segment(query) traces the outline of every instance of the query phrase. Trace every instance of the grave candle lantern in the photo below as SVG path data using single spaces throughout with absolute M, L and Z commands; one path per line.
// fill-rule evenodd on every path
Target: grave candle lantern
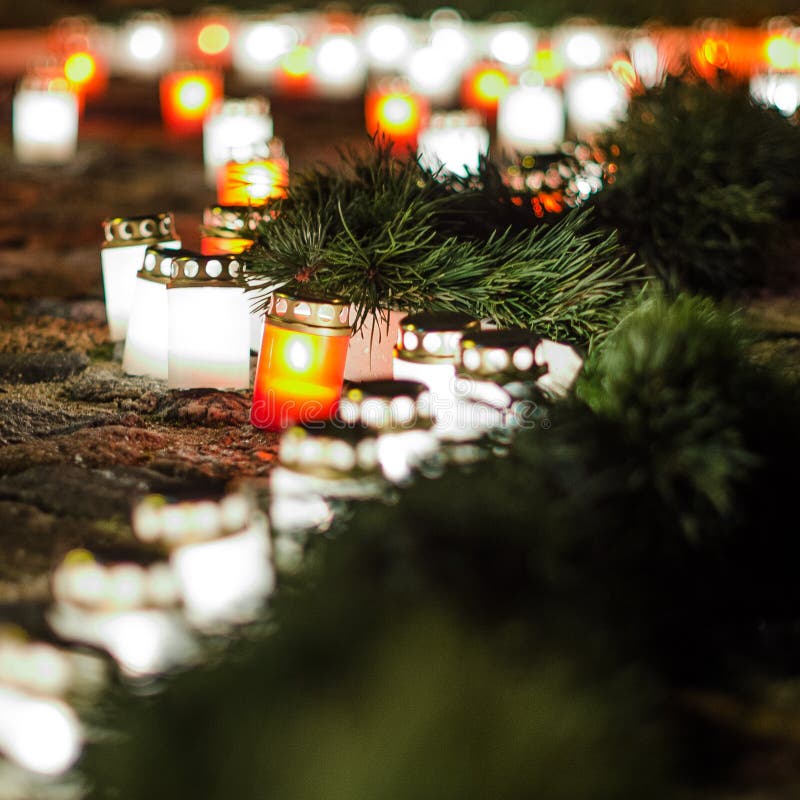
M 427 123 L 429 112 L 429 105 L 426 100 L 412 93 L 407 83 L 398 79 L 381 79 L 368 89 L 365 99 L 365 112 L 367 133 L 372 136 L 377 134 L 384 136 L 393 144 L 396 153 L 401 154 L 407 150 L 416 151 L 418 134 Z
M 165 381 L 168 376 L 168 318 L 167 285 L 171 277 L 172 259 L 180 255 L 188 255 L 190 251 L 151 247 L 147 247 L 144 258 L 136 277 L 133 301 L 126 337 L 122 365 L 125 372 L 132 375 L 145 375 Z
M 401 322 L 398 340 L 394 355 L 393 368 L 394 379 L 413 380 L 426 384 L 431 391 L 432 413 L 434 418 L 439 411 L 448 409 L 453 401 L 453 384 L 460 341 L 464 332 L 478 330 L 479 322 L 465 314 L 454 312 L 430 312 L 409 315 Z
M 499 144 L 506 151 L 531 154 L 535 153 L 552 152 L 558 149 L 565 137 L 565 125 L 564 106 L 561 93 L 558 89 L 541 85 L 541 78 L 534 73 L 522 75 L 520 85 L 513 87 L 500 99 L 497 124 Z
M 371 69 L 377 72 L 385 72 L 400 69 L 411 51 L 413 40 L 413 32 L 410 20 L 402 16 L 390 14 L 375 14 L 367 17 L 361 30 L 361 35 L 365 52 Z
M 326 34 L 317 42 L 314 50 L 312 72 L 315 84 L 319 93 L 323 96 L 334 98 L 351 98 L 362 93 L 366 76 L 366 64 L 356 40 L 350 33 L 345 31 Z
M 119 71 L 147 78 L 156 78 L 173 64 L 175 53 L 175 35 L 172 23 L 164 14 L 153 12 L 144 12 L 131 17 L 119 31 L 119 44 L 116 50 Z
M 278 291 L 274 297 L 272 310 L 266 321 L 255 380 L 251 421 L 254 426 L 271 430 L 278 430 L 298 421 L 303 423 L 329 419 L 335 411 L 341 391 L 351 329 L 348 322 L 350 306 L 342 299 L 292 295 Z
M 587 139 L 600 132 L 613 126 L 623 117 L 627 110 L 627 93 L 625 87 L 609 70 L 581 72 L 570 77 L 565 86 L 565 97 L 569 124 L 574 136 L 579 139 Z
M 510 78 L 507 70 L 494 62 L 480 62 L 468 71 L 463 78 L 461 89 L 461 103 L 464 108 L 476 110 L 482 114 L 488 121 L 493 122 L 496 118 L 500 99 L 508 92 L 510 84 Z
M 190 136 L 199 134 L 203 129 L 204 121 L 214 103 L 220 99 L 223 93 L 223 81 L 221 73 L 211 69 L 186 69 L 168 73 L 160 80 L 160 99 L 162 119 L 167 132 L 174 136 Z
M 12 116 L 14 155 L 19 162 L 31 164 L 58 164 L 67 163 L 75 157 L 77 146 L 79 111 L 79 101 L 77 95 L 71 91 L 65 78 L 53 78 L 46 73 L 29 75 L 21 81 L 13 100 Z
M 168 316 L 168 387 L 179 389 L 202 388 L 245 389 L 249 387 L 250 362 L 248 308 L 243 288 L 240 283 L 241 261 L 234 255 L 203 256 L 198 254 L 173 258 L 171 278 L 167 286 Z
M 234 153 L 235 160 L 230 161 L 218 172 L 217 199 L 219 204 L 233 206 L 263 206 L 267 201 L 285 197 L 288 184 L 288 162 L 281 139 L 274 138 L 266 145 L 262 147 L 245 148 L 251 151 L 239 157 Z
M 218 171 L 227 163 L 233 153 L 247 152 L 252 148 L 273 138 L 273 121 L 270 115 L 270 102 L 261 96 L 242 99 L 227 99 L 219 101 L 214 105 L 206 119 L 203 128 L 205 174 L 208 185 L 216 187 Z
M 147 247 L 158 244 L 165 247 L 178 248 L 181 243 L 176 231 L 173 214 L 166 212 L 136 217 L 106 219 L 103 223 L 105 238 L 101 251 L 102 272 L 107 316 L 112 341 L 123 341 L 126 337 L 130 313 L 132 308 L 137 274 L 142 265 Z
M 487 155 L 489 147 L 489 132 L 481 123 L 480 117 L 475 112 L 446 112 L 431 115 L 430 127 L 420 133 L 419 137 L 418 152 L 420 164 L 433 172 L 441 171 L 444 177 L 449 173 L 465 177 L 478 171 L 481 157 Z

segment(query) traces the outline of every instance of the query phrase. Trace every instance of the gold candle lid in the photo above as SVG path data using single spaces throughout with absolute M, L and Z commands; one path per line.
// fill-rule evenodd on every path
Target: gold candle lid
M 480 323 L 469 315 L 457 312 L 423 312 L 405 317 L 401 322 L 395 354 L 397 358 L 424 363 L 437 363 L 441 364 L 454 363 L 458 360 L 460 338 L 465 332 L 479 330 Z
M 158 245 L 147 247 L 142 264 L 137 273 L 138 278 L 160 283 L 167 284 L 171 278 L 172 272 L 172 263 L 175 258 L 193 254 L 190 250 L 180 248 L 172 249 Z
M 429 392 L 428 387 L 420 382 L 409 380 L 374 380 L 350 384 L 344 388 L 338 409 L 338 415 L 347 425 L 362 424 L 380 431 L 399 430 L 430 426 L 431 422 L 426 410 L 428 406 L 425 402 Z
M 273 298 L 272 308 L 267 318 L 268 323 L 285 329 L 305 332 L 323 336 L 349 336 L 351 331 L 349 320 L 349 303 L 342 298 L 336 297 L 324 297 L 276 292 Z
M 270 101 L 266 98 L 262 96 L 253 96 L 244 98 L 226 98 L 217 100 L 211 110 L 211 116 L 268 116 L 270 113 Z
M 182 255 L 172 260 L 172 269 L 168 289 L 203 286 L 210 286 L 242 288 L 240 277 L 243 270 L 243 263 L 240 256 L 236 254 L 206 255 L 192 253 L 188 255 Z
M 468 332 L 463 335 L 460 345 L 460 352 L 457 370 L 460 374 L 471 377 L 491 379 L 497 383 L 499 378 L 507 381 L 523 379 L 534 380 L 544 372 L 544 368 L 536 363 L 535 352 L 541 337 L 527 330 L 520 329 Z
M 104 235 L 105 239 L 103 247 L 113 247 L 156 244 L 160 242 L 179 240 L 172 211 L 139 216 L 110 218 L 103 221 Z
M 259 223 L 267 216 L 266 206 L 252 207 L 216 205 L 203 209 L 203 225 L 207 228 L 219 229 L 234 234 L 240 234 L 245 237 L 248 232 L 254 231 Z
M 377 445 L 377 432 L 365 425 L 344 426 L 339 422 L 330 421 L 320 424 L 307 426 L 297 425 L 288 429 L 281 438 L 278 457 L 281 465 L 293 471 L 324 478 L 333 479 L 354 478 L 380 470 Z

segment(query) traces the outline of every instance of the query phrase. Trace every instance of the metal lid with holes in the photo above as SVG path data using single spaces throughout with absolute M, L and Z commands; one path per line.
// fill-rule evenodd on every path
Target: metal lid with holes
M 137 277 L 143 279 L 165 284 L 171 279 L 173 259 L 182 256 L 192 256 L 192 251 L 185 249 L 172 249 L 159 246 L 149 246 L 146 250 L 142 265 L 137 272 Z
M 398 343 L 395 349 L 395 356 L 401 359 L 426 363 L 455 363 L 458 359 L 460 339 L 465 332 L 479 330 L 481 323 L 468 315 L 457 312 L 425 312 L 407 316 L 401 321 L 398 336 Z
M 460 344 L 460 354 L 457 366 L 457 373 L 467 376 L 491 379 L 496 382 L 500 379 L 511 380 L 535 380 L 544 372 L 544 368 L 536 363 L 535 352 L 541 337 L 524 329 L 482 331 L 465 333 Z
M 103 247 L 113 247 L 156 244 L 160 242 L 179 240 L 174 217 L 171 211 L 140 216 L 110 218 L 103 221 L 104 235 L 105 239 Z
M 461 110 L 433 113 L 430 118 L 429 128 L 436 129 L 462 129 L 470 127 L 483 127 L 483 118 L 478 112 L 469 110 Z
M 234 233 L 239 233 L 246 236 L 248 231 L 254 231 L 259 223 L 267 216 L 265 207 L 219 206 L 206 207 L 203 212 L 203 225 L 209 228 L 215 228 Z
M 349 303 L 342 298 L 336 297 L 325 298 L 309 295 L 291 294 L 284 292 L 275 292 L 273 299 L 272 309 L 267 318 L 268 323 L 286 329 L 311 333 L 322 336 L 349 336 L 351 332 L 349 321 Z
M 428 427 L 432 424 L 428 413 L 429 403 L 425 402 L 429 393 L 428 387 L 420 382 L 408 380 L 377 380 L 350 384 L 344 388 L 338 409 L 338 415 L 347 425 L 362 424 L 380 431 Z
M 231 98 L 221 99 L 216 102 L 212 108 L 210 117 L 221 115 L 238 117 L 241 116 L 268 116 L 270 113 L 270 101 L 266 98 L 262 96 L 253 96 L 244 98 Z
M 246 144 L 229 148 L 229 155 L 231 161 L 242 164 L 252 161 L 279 159 L 286 159 L 286 153 L 284 143 L 281 139 L 274 137 L 268 141 Z
M 366 425 L 360 424 L 343 427 L 340 422 L 326 422 L 321 425 L 309 426 L 295 426 L 287 430 L 281 438 L 278 457 L 281 465 L 293 471 L 325 478 L 351 478 L 380 471 L 377 432 Z
M 243 268 L 243 264 L 240 256 L 224 254 L 220 255 L 202 255 L 193 253 L 175 258 L 172 263 L 171 278 L 168 284 L 168 289 L 191 287 L 211 286 L 241 288 L 240 278 Z

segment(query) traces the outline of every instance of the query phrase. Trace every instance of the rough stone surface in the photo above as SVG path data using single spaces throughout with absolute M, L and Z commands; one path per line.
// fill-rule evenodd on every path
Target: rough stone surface
M 84 353 L 76 352 L 59 352 L 8 353 L 0 353 L 0 380 L 13 383 L 32 383 L 63 380 L 85 369 L 89 362 L 88 358 Z
M 0 445 L 24 442 L 44 436 L 63 435 L 90 426 L 103 424 L 112 418 L 107 414 L 100 415 L 93 413 L 79 413 L 65 409 L 54 402 L 32 402 L 28 400 L 4 397 L 0 394 Z

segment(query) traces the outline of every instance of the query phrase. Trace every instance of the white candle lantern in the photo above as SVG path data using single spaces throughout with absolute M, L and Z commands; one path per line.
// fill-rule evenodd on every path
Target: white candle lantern
M 179 255 L 186 255 L 189 251 L 152 247 L 148 247 L 136 277 L 133 301 L 126 337 L 122 365 L 125 372 L 132 375 L 145 375 L 165 381 L 168 376 L 168 318 L 167 285 L 171 277 L 172 259 Z
M 800 104 L 800 77 L 795 73 L 761 73 L 753 76 L 750 81 L 750 93 L 753 99 L 759 104 L 777 109 L 783 116 L 790 117 L 794 114 Z
M 413 92 L 428 99 L 431 104 L 438 106 L 447 106 L 453 102 L 459 90 L 462 72 L 462 66 L 451 57 L 447 50 L 430 45 L 415 50 L 408 60 L 405 75 Z
M 287 15 L 275 17 L 252 16 L 241 20 L 233 46 L 232 55 L 234 68 L 245 77 L 260 80 L 274 78 L 283 57 L 292 51 L 300 42 L 300 32 L 294 18 Z
M 239 282 L 242 264 L 236 255 L 203 256 L 199 255 L 178 257 L 172 261 L 172 275 L 167 290 L 169 323 L 168 348 L 168 387 L 180 389 L 198 388 L 247 389 L 250 383 L 249 312 L 243 286 Z
M 401 322 L 397 345 L 394 352 L 393 375 L 396 380 L 406 380 L 419 381 L 429 387 L 431 406 L 428 414 L 435 418 L 441 413 L 448 411 L 454 402 L 455 363 L 458 356 L 460 340 L 464 332 L 479 329 L 479 323 L 467 315 L 453 312 L 434 312 L 409 315 Z
M 517 22 L 491 24 L 486 32 L 486 56 L 495 61 L 514 71 L 524 69 L 530 62 L 535 51 L 536 41 L 536 34 L 532 27 L 525 23 Z
M 476 112 L 449 112 L 433 114 L 430 119 L 430 127 L 419 134 L 418 145 L 419 164 L 433 172 L 449 173 L 465 177 L 478 171 L 481 158 L 487 155 L 489 147 L 489 132 L 481 123 L 481 117 Z
M 121 217 L 108 219 L 103 222 L 105 240 L 101 250 L 102 273 L 105 297 L 106 312 L 112 341 L 125 341 L 130 315 L 134 300 L 137 274 L 144 261 L 145 252 L 149 246 L 158 245 L 174 249 L 180 247 L 181 242 L 177 235 L 174 218 L 170 211 L 136 217 Z
M 616 125 L 624 116 L 627 110 L 628 101 L 626 89 L 612 73 L 606 70 L 593 72 L 585 72 L 571 76 L 565 85 L 565 95 L 568 121 L 574 136 L 580 139 L 588 139 L 595 135 Z
M 12 117 L 14 155 L 19 162 L 30 164 L 58 164 L 70 162 L 75 156 L 77 148 L 79 105 L 78 97 L 70 91 L 66 79 L 51 79 L 45 76 L 32 75 L 22 80 L 13 100 Z
M 323 36 L 317 41 L 314 49 L 312 73 L 317 89 L 321 95 L 338 99 L 351 98 L 363 93 L 366 77 L 366 63 L 355 38 L 350 33 L 331 33 Z
M 273 138 L 273 121 L 270 115 L 270 102 L 261 96 L 242 99 L 226 99 L 215 106 L 204 122 L 203 133 L 203 145 L 206 180 L 209 186 L 216 187 L 218 172 L 230 159 L 232 153 L 249 150 Z
M 172 23 L 166 15 L 155 12 L 145 12 L 134 16 L 127 20 L 119 31 L 118 45 L 116 49 L 117 67 L 120 72 L 146 78 L 154 78 L 159 76 L 173 65 L 176 51 L 175 34 Z
M 399 15 L 380 14 L 366 17 L 360 33 L 363 48 L 370 67 L 373 71 L 380 73 L 399 70 L 408 58 L 414 43 L 414 33 L 409 19 Z
M 373 315 L 368 315 L 362 326 L 352 334 L 348 347 L 344 376 L 345 381 L 361 381 L 373 379 L 391 379 L 393 372 L 392 362 L 394 344 L 397 340 L 400 323 L 407 314 L 403 311 L 380 309 Z M 355 306 L 350 307 L 350 321 L 356 319 L 357 310 Z
M 568 24 L 559 28 L 554 32 L 553 39 L 554 48 L 561 56 L 568 70 L 576 71 L 596 69 L 606 65 L 611 55 L 614 45 L 614 40 L 611 30 L 602 26 L 591 24 Z
M 377 446 L 379 463 L 384 476 L 390 483 L 403 484 L 408 482 L 414 469 L 434 457 L 438 450 L 438 441 L 431 431 L 431 420 L 428 414 L 431 405 L 427 387 L 416 381 L 368 381 L 351 385 L 343 392 L 339 407 L 339 416 L 348 425 L 364 425 L 378 432 Z
M 629 54 L 633 68 L 642 86 L 647 89 L 653 89 L 664 81 L 666 74 L 666 61 L 660 54 L 657 40 L 649 36 L 644 35 L 633 38 L 629 46 Z
M 511 88 L 499 101 L 497 126 L 498 142 L 501 148 L 510 154 L 516 152 L 529 154 L 552 152 L 558 150 L 565 137 L 565 122 L 564 103 L 561 93 L 557 88 L 531 84 L 536 78 L 524 76 L 519 85 Z

